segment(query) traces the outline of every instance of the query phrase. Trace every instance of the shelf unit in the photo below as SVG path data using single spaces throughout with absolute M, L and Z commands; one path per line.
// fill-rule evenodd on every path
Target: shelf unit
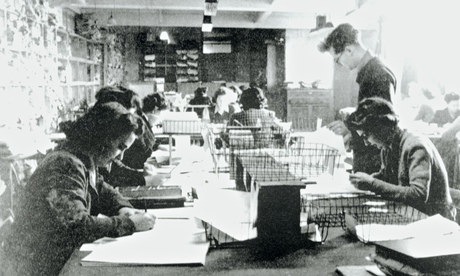
M 152 81 L 156 78 L 164 78 L 166 82 L 176 82 L 176 68 L 175 49 L 175 45 L 170 45 L 166 43 L 145 43 L 143 46 L 143 53 L 141 62 L 142 68 L 141 80 L 146 81 Z
M 87 39 L 79 35 L 60 29 L 57 30 L 58 40 L 57 46 L 58 50 L 58 71 L 61 93 L 66 101 L 74 100 L 77 104 L 85 101 L 88 103 L 95 101 L 95 94 L 103 83 L 102 73 L 103 69 L 104 44 L 100 42 Z
M 0 81 L 0 124 L 13 125 L 20 124 L 23 128 L 32 129 L 39 127 L 46 128 L 54 114 L 51 108 L 58 82 L 56 65 L 57 61 L 56 26 L 49 22 L 48 15 L 42 17 L 41 13 L 32 13 L 31 8 L 27 6 L 27 1 L 1 1 L 0 6 L 0 71 L 4 73 Z
M 5 73 L 0 80 L 0 125 L 17 126 L 27 129 L 42 129 L 46 132 L 51 132 L 55 130 L 60 119 L 73 119 L 73 109 L 84 101 L 88 103 L 94 101 L 95 92 L 103 85 L 104 43 L 90 40 L 73 33 L 75 12 L 63 8 L 57 12 L 57 18 L 60 12 L 62 20 L 55 20 L 50 16 L 46 7 L 39 5 L 32 7 L 29 1 L 21 0 L 0 2 L 0 71 Z
M 198 67 L 199 53 L 199 49 L 194 49 L 190 50 L 176 50 L 176 82 L 195 82 L 199 81 L 199 72 Z
M 143 43 L 143 53 L 141 63 L 141 80 L 146 81 L 152 81 L 156 78 L 165 78 L 165 82 L 195 82 L 199 81 L 199 49 L 181 49 L 174 45 L 162 43 Z

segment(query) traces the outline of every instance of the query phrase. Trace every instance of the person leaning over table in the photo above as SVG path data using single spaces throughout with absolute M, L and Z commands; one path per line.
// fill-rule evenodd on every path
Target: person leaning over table
M 347 22 L 336 27 L 318 47 L 320 52 L 329 52 L 332 56 L 335 63 L 349 70 L 350 72 L 356 70 L 357 74 L 356 82 L 359 86 L 358 97 L 358 102 L 369 97 L 380 97 L 395 103 L 394 99 L 396 88 L 396 78 L 392 71 L 362 43 L 360 36 L 360 32 Z M 378 169 L 380 166 L 379 150 L 371 146 L 366 146 L 360 137 L 354 132 L 350 132 L 345 126 L 341 120 L 337 120 L 326 126 L 338 135 L 344 136 L 346 142 L 350 144 L 353 151 L 353 169 L 371 173 Z
M 431 119 L 431 123 L 434 123 L 438 125 L 438 127 L 443 127 L 447 124 L 449 124 L 453 123 L 456 118 L 460 116 L 459 103 L 460 97 L 458 94 L 454 93 L 449 93 L 444 96 L 445 103 L 446 101 L 447 106 L 445 109 L 439 110 L 436 111 L 432 120 Z
M 118 102 L 135 114 L 140 117 L 144 131 L 134 142 L 132 146 L 126 151 L 122 159 L 116 160 L 109 165 L 109 170 L 102 169 L 101 172 L 108 183 L 115 187 L 132 186 L 145 186 L 146 182 L 145 175 L 155 174 L 151 167 L 145 164 L 147 160 L 157 148 L 155 137 L 153 130 L 146 116 L 142 110 L 142 101 L 138 94 L 131 90 L 120 86 L 116 87 L 110 86 L 105 86 L 96 93 L 96 102 L 94 106 L 111 102 Z M 154 182 L 161 183 L 162 180 L 158 177 Z M 145 168 L 149 168 L 147 171 Z
M 70 123 L 65 131 L 67 139 L 44 158 L 31 177 L 24 192 L 19 198 L 15 212 L 15 220 L 6 234 L 0 253 L 2 275 L 43 275 L 50 276 L 58 274 L 74 250 L 83 244 L 104 237 L 118 237 L 132 234 L 137 231 L 144 231 L 154 228 L 155 217 L 142 210 L 137 210 L 114 189 L 98 176 L 98 167 L 104 166 L 116 159 L 121 159 L 125 150 L 131 146 L 137 136 L 142 134 L 141 119 L 118 103 L 113 102 L 92 107 L 84 116 Z
M 355 171 L 350 174 L 350 182 L 360 190 L 368 190 L 387 199 L 398 201 L 413 207 L 428 215 L 440 214 L 448 219 L 455 220 L 456 212 L 450 194 L 446 169 L 440 155 L 433 144 L 428 138 L 416 135 L 405 129 L 400 128 L 398 124 L 398 117 L 395 113 L 391 103 L 381 98 L 374 97 L 362 100 L 359 104 L 357 110 L 348 117 L 345 122 L 348 128 L 357 132 L 364 140 L 366 144 L 376 145 L 381 151 L 382 165 L 380 171 L 370 174 L 360 171 Z
M 162 124 L 164 119 L 164 115 L 169 112 L 163 92 L 159 92 L 151 94 L 145 96 L 142 100 L 143 105 L 142 109 L 146 116 L 148 120 L 150 125 L 154 128 L 162 127 Z

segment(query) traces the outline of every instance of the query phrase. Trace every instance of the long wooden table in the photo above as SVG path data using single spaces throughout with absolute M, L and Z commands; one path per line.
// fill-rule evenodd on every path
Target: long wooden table
M 252 275 L 288 275 L 292 276 L 301 275 L 338 275 L 335 271 L 337 266 L 355 266 L 374 265 L 365 258 L 375 252 L 375 246 L 359 242 L 349 236 L 340 228 L 332 228 L 327 241 L 322 244 L 316 244 L 309 248 L 301 248 L 272 259 L 258 258 L 259 254 L 254 254 L 254 250 L 249 247 L 234 247 L 212 248 L 208 252 L 205 266 L 84 266 L 80 264 L 81 259 L 89 253 L 76 250 L 60 273 L 61 276 L 78 276 L 82 275 L 89 276 L 98 276 L 135 275 L 139 276 L 168 275 L 233 275 L 237 276 Z

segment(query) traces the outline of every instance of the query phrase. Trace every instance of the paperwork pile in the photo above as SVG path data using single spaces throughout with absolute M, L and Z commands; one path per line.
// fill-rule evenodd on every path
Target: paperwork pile
M 148 231 L 135 233 L 132 235 L 115 239 L 115 241 L 101 245 L 92 247 L 93 251 L 89 255 L 82 259 L 82 265 L 87 266 L 106 266 L 129 265 L 161 265 L 184 264 L 205 264 L 206 255 L 209 248 L 209 243 L 206 239 L 205 232 L 201 225 L 193 217 L 179 213 L 174 213 L 174 209 L 170 212 L 164 212 L 167 210 L 163 208 L 161 214 L 155 214 L 157 218 L 154 229 Z M 188 208 L 176 208 L 180 211 Z M 91 246 L 85 245 L 82 250 Z

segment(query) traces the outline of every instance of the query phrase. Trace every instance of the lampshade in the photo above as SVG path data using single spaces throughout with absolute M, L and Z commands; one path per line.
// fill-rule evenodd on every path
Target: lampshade
M 113 16 L 112 13 L 107 22 L 107 25 L 111 26 L 112 25 L 116 25 L 116 21 Z
M 166 31 L 162 31 L 160 35 L 160 40 L 169 40 L 169 36 L 167 32 Z
M 203 17 L 202 32 L 211 32 L 213 27 L 212 21 L 211 20 L 211 16 L 204 15 L 206 16 Z
M 217 12 L 217 7 L 218 1 L 216 0 L 205 0 L 204 7 L 204 15 L 209 16 L 215 16 Z

